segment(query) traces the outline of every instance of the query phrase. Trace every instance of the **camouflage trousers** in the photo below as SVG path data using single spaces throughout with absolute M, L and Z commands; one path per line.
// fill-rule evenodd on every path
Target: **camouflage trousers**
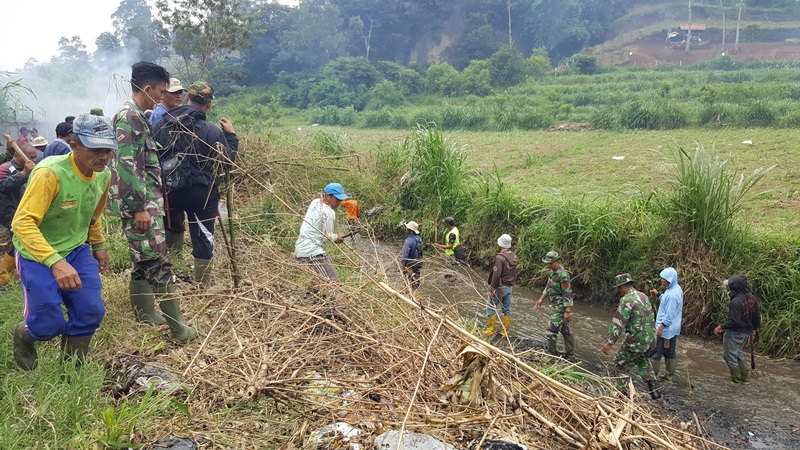
M 149 230 L 143 232 L 136 227 L 134 219 L 122 218 L 122 226 L 129 245 L 129 253 L 133 263 L 132 280 L 146 280 L 153 286 L 160 284 L 166 284 L 173 280 L 172 266 L 169 259 L 162 216 L 153 216 Z
M 568 336 L 572 334 L 568 322 L 563 321 L 563 316 L 566 311 L 566 307 L 562 306 L 549 305 L 549 312 L 551 316 L 550 321 L 548 324 L 547 332 L 550 337 L 557 337 L 559 331 L 563 336 Z
M 614 369 L 619 378 L 616 383 L 618 388 L 624 388 L 628 383 L 627 377 L 631 377 L 635 374 L 641 377 L 643 381 L 647 382 L 654 379 L 654 375 L 647 351 L 643 352 L 634 351 L 627 347 L 623 346 L 618 352 L 614 359 L 615 365 Z

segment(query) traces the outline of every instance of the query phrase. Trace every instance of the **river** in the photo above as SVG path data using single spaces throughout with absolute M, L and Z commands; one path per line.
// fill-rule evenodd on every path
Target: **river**
M 709 340 L 680 336 L 678 340 L 678 361 L 675 384 L 660 383 L 665 408 L 688 420 L 694 410 L 712 437 L 719 442 L 734 448 L 751 449 L 800 449 L 800 364 L 796 361 L 776 360 L 756 355 L 756 372 L 751 385 L 736 385 L 731 382 L 727 367 L 722 358 L 721 339 Z M 443 262 L 442 258 L 426 257 L 420 294 L 426 299 L 443 308 L 455 308 L 461 316 L 485 326 L 486 271 L 459 268 L 454 276 L 444 275 L 454 273 Z M 604 355 L 601 350 L 614 312 L 613 308 L 581 302 L 579 298 L 575 303 L 571 327 L 576 340 L 576 354 L 590 371 L 602 372 L 613 363 L 613 353 L 620 347 L 616 344 L 611 355 Z M 546 309 L 536 310 L 534 305 L 542 292 L 517 285 L 513 290 L 512 315 L 509 337 L 545 342 L 545 330 L 548 319 Z M 367 262 L 397 281 L 401 279 L 396 264 L 403 243 L 375 243 L 366 239 L 358 238 L 351 241 Z M 559 338 L 559 345 L 563 349 L 563 340 Z

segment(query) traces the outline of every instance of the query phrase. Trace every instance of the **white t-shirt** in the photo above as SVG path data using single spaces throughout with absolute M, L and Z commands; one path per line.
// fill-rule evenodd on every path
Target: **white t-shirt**
M 336 215 L 334 210 L 328 205 L 322 202 L 321 199 L 315 199 L 310 204 L 303 220 L 295 247 L 295 257 L 300 258 L 306 258 L 324 254 L 324 244 L 326 240 L 334 241 L 338 239 L 338 235 L 333 232 Z

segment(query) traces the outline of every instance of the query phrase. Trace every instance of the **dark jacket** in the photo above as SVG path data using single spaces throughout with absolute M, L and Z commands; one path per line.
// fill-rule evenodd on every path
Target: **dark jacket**
M 401 257 L 402 265 L 408 267 L 421 267 L 422 262 L 421 261 L 422 258 L 423 244 L 419 235 L 415 233 L 411 233 L 405 239 Z
M 735 275 L 728 280 L 729 295 L 731 299 L 729 312 L 727 321 L 721 325 L 721 329 L 742 333 L 747 333 L 760 327 L 761 321 L 758 302 L 753 294 L 748 291 L 747 280 L 745 276 L 741 275 Z
M 23 168 L 19 166 L 12 160 L 0 164 L 0 224 L 6 228 L 11 229 L 11 223 L 24 192 L 27 181 L 27 177 L 23 177 L 21 173 Z
M 516 268 L 519 262 L 519 258 L 510 251 L 506 251 L 501 253 L 497 253 L 495 257 L 493 268 L 489 275 L 488 283 L 492 288 L 497 289 L 502 286 L 513 286 L 517 279 Z
M 206 114 L 197 107 L 190 105 L 183 105 L 173 109 L 153 126 L 153 133 L 154 137 L 161 147 L 159 151 L 159 159 L 163 160 L 181 153 L 189 154 L 192 167 L 192 185 L 218 186 L 222 180 L 224 173 L 224 168 L 232 166 L 228 161 L 235 161 L 238 150 L 239 141 L 235 133 L 225 133 L 217 126 L 206 121 Z

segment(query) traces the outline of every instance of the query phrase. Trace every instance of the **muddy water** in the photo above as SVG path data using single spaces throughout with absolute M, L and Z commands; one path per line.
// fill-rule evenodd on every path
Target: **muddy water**
M 800 364 L 793 361 L 777 361 L 756 355 L 757 376 L 749 386 L 735 385 L 730 381 L 728 369 L 721 357 L 721 340 L 705 340 L 682 336 L 678 340 L 678 366 L 675 384 L 659 383 L 666 398 L 664 402 L 666 408 L 689 420 L 693 410 L 699 416 L 714 439 L 733 448 L 780 449 L 800 449 Z M 463 317 L 485 325 L 486 272 L 462 268 L 457 270 L 454 277 L 444 275 L 455 273 L 438 258 L 426 258 L 423 273 L 422 296 L 445 309 L 455 309 Z M 613 355 L 604 355 L 601 351 L 614 312 L 611 308 L 595 306 L 577 301 L 574 307 L 572 330 L 576 337 L 576 353 L 590 370 L 602 372 L 612 364 Z M 510 336 L 544 342 L 547 320 L 546 308 L 536 311 L 535 304 L 542 292 L 522 287 L 514 287 Z M 385 272 L 389 278 L 401 280 L 395 261 L 403 244 L 374 244 L 358 238 L 356 245 L 369 262 Z

